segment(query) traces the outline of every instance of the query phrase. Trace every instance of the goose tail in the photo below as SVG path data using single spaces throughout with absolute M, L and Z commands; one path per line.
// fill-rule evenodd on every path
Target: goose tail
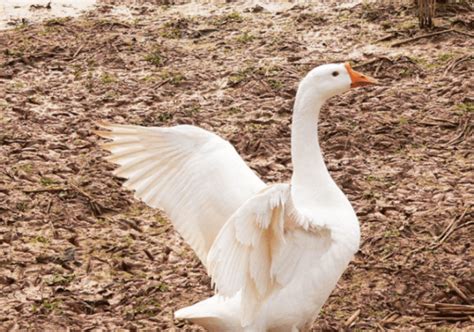
M 238 315 L 238 302 L 236 302 L 234 298 L 230 299 L 225 299 L 217 295 L 179 310 L 174 313 L 174 317 L 177 319 L 185 319 L 203 327 L 209 331 L 241 331 L 242 329 Z

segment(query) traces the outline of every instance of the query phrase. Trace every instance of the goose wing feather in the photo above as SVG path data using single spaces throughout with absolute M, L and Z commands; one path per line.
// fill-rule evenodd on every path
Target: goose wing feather
M 216 135 L 203 129 L 194 126 L 184 125 L 166 128 L 158 127 L 147 127 L 128 125 L 98 124 L 107 131 L 98 131 L 99 136 L 110 138 L 111 142 L 102 145 L 112 153 L 107 159 L 119 165 L 114 174 L 127 179 L 123 186 L 135 191 L 135 196 L 151 207 L 164 209 L 178 231 L 193 249 L 204 264 L 209 250 L 218 232 L 234 211 L 250 197 L 266 186 L 255 173 L 248 167 L 230 143 Z
M 250 199 L 234 213 L 220 232 L 208 255 L 208 261 L 209 271 L 220 295 L 230 297 L 242 290 L 241 317 L 242 326 L 247 326 L 253 322 L 260 307 L 260 304 L 274 292 L 285 287 L 296 278 L 306 277 L 312 266 L 317 266 L 319 260 L 329 249 L 331 242 L 331 233 L 329 228 L 310 225 L 294 208 L 291 201 L 291 193 L 289 184 L 275 184 L 264 189 Z

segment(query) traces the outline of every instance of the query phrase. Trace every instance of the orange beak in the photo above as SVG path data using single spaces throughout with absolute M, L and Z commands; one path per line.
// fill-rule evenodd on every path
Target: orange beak
M 373 84 L 377 84 L 378 82 L 376 79 L 369 77 L 352 69 L 349 63 L 345 63 L 345 66 L 348 73 L 351 79 L 351 88 L 364 86 Z

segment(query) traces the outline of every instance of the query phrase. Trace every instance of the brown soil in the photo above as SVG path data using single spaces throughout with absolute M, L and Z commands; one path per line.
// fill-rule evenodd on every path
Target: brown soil
M 110 173 L 114 166 L 104 161 L 98 138 L 93 132 L 96 120 L 152 126 L 166 126 L 189 123 L 214 131 L 231 141 L 249 164 L 268 182 L 287 181 L 291 173 L 289 142 L 292 104 L 298 80 L 314 65 L 330 62 L 351 61 L 356 68 L 381 80 L 380 87 L 354 90 L 331 100 L 323 111 L 319 132 L 330 172 L 352 202 L 360 219 L 363 239 L 361 248 L 314 324 L 314 330 L 343 328 L 368 329 L 473 328 L 473 253 L 472 249 L 474 188 L 473 179 L 473 111 L 474 103 L 473 14 L 462 7 L 440 13 L 437 30 L 454 30 L 391 47 L 394 42 L 426 33 L 418 30 L 411 8 L 363 4 L 350 8 L 328 5 L 316 7 L 297 6 L 275 13 L 255 7 L 238 13 L 228 4 L 204 16 L 184 16 L 174 11 L 174 6 L 134 7 L 131 18 L 123 21 L 108 14 L 110 7 L 105 6 L 76 19 L 57 19 L 0 33 L 0 330 L 159 329 L 200 330 L 186 323 L 172 320 L 172 311 L 212 295 L 211 285 L 203 267 L 162 214 L 135 200 Z

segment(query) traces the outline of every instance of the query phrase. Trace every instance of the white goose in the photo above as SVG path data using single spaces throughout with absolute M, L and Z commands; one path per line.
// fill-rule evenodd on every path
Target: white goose
M 194 250 L 208 270 L 217 289 L 217 295 L 177 311 L 174 317 L 189 320 L 212 331 L 303 331 L 311 325 L 359 246 L 360 232 L 357 217 L 349 201 L 332 179 L 325 165 L 318 141 L 317 125 L 320 108 L 327 99 L 350 88 L 375 83 L 375 80 L 352 70 L 349 64 L 328 64 L 314 68 L 300 83 L 294 107 L 291 140 L 293 175 L 290 184 L 265 185 L 244 162 L 229 142 L 212 133 L 194 126 L 183 125 L 167 128 L 104 124 L 99 125 L 108 130 L 97 133 L 114 141 L 102 145 L 112 153 L 108 159 L 120 165 L 114 174 L 128 179 L 123 185 L 135 191 L 135 196 L 154 208 L 163 208 L 178 231 Z

